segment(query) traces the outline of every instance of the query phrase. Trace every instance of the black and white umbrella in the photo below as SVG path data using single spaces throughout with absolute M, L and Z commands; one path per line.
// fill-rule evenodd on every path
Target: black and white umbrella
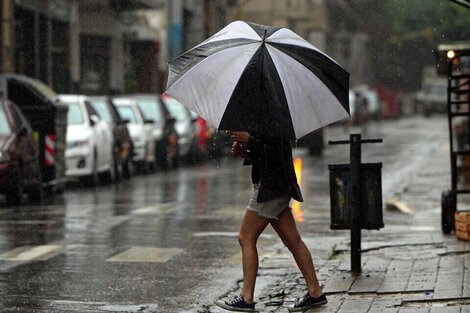
M 205 41 L 181 55 L 169 63 L 169 76 L 165 93 L 173 97 L 198 114 L 219 130 L 247 131 L 251 133 L 297 139 L 317 129 L 349 116 L 349 102 L 348 98 L 349 74 L 335 61 L 289 29 L 235 21 Z

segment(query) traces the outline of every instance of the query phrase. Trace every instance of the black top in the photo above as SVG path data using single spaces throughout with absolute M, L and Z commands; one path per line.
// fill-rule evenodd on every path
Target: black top
M 293 164 L 291 143 L 289 139 L 257 136 L 258 137 L 250 136 L 247 145 L 248 158 L 245 160 L 244 165 L 252 165 L 252 170 L 251 174 L 253 184 L 260 183 L 260 185 L 257 202 L 262 202 L 286 196 L 302 202 L 303 200 L 296 176 Z

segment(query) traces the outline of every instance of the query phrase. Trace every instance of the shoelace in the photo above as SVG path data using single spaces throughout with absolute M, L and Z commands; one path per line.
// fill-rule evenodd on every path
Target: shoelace
M 226 302 L 228 305 L 232 305 L 238 303 L 245 300 L 243 298 L 241 295 L 236 295 L 234 299 Z

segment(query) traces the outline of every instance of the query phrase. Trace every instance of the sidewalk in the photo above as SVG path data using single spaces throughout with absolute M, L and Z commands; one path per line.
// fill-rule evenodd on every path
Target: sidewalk
M 470 242 L 460 241 L 453 235 L 444 235 L 440 228 L 440 196 L 442 191 L 449 188 L 448 146 L 436 148 L 421 166 L 393 196 L 407 204 L 414 211 L 403 213 L 384 210 L 385 228 L 379 231 L 362 231 L 362 275 L 355 276 L 350 273 L 349 231 L 331 231 L 318 236 L 304 237 L 304 241 L 311 250 L 319 279 L 324 291 L 328 296 L 328 304 L 320 308 L 310 310 L 309 312 L 361 313 L 415 313 L 470 313 Z M 287 307 L 292 306 L 296 298 L 304 294 L 306 288 L 303 280 L 288 250 L 280 243 L 260 257 L 260 268 L 255 297 L 258 302 L 257 309 L 261 312 L 288 312 Z M 207 312 L 226 312 L 214 306 L 209 306 Z M 459 208 L 470 208 L 470 204 L 459 203 Z M 226 296 L 231 297 L 239 292 L 238 288 Z

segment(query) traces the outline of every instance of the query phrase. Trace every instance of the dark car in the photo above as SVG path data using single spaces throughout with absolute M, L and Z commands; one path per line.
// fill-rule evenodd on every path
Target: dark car
M 89 99 L 92 106 L 98 114 L 100 118 L 112 126 L 113 136 L 113 141 L 114 175 L 117 180 L 121 178 L 130 178 L 133 172 L 132 163 L 133 147 L 133 143 L 126 124 L 129 121 L 121 119 L 116 109 L 108 97 L 101 96 L 103 97 L 90 97 Z
M 2 100 L 0 103 L 0 192 L 6 195 L 8 203 L 13 204 L 18 204 L 22 202 L 24 192 L 28 193 L 31 200 L 38 201 L 42 200 L 42 183 L 41 170 L 39 162 L 39 148 L 32 131 L 30 125 L 17 106 L 7 100 Z
M 178 135 L 178 147 L 180 159 L 188 163 L 194 163 L 198 158 L 198 142 L 196 121 L 196 117 L 192 116 L 190 110 L 177 100 L 167 95 L 164 94 L 160 97 L 173 118 L 175 118 L 175 128 Z
M 151 136 L 155 143 L 155 158 L 157 167 L 164 170 L 169 168 L 178 166 L 178 134 L 175 127 L 176 120 L 170 115 L 170 113 L 158 95 L 148 94 L 135 94 L 133 95 L 125 95 L 124 97 L 130 98 L 136 101 L 145 119 L 153 121 Z
M 17 74 L 5 73 L 0 73 L 0 98 L 6 100 L 13 102 L 19 109 L 29 123 L 33 131 L 39 146 L 41 173 L 43 182 L 43 186 L 46 190 L 48 195 L 52 195 L 56 192 L 63 192 L 65 189 L 65 184 L 67 180 L 65 176 L 65 153 L 66 143 L 68 106 L 63 103 L 57 98 L 57 94 L 41 81 L 33 78 Z

